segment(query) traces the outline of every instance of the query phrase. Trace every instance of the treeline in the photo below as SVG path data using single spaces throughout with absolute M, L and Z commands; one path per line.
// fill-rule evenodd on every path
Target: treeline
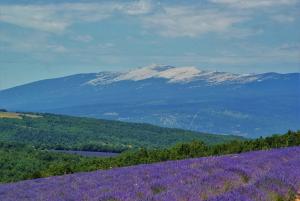
M 290 131 L 283 135 L 275 135 L 271 137 L 261 138 L 253 140 L 241 141 L 234 141 L 227 143 L 215 145 L 207 145 L 200 141 L 194 141 L 190 143 L 181 143 L 170 148 L 162 149 L 153 149 L 149 150 L 142 148 L 138 150 L 125 152 L 116 157 L 108 158 L 91 158 L 74 155 L 58 153 L 55 153 L 43 150 L 35 149 L 27 145 L 0 142 L 0 182 L 10 182 L 28 179 L 78 172 L 127 166 L 140 164 L 182 159 L 198 157 L 222 155 L 227 154 L 240 153 L 250 151 L 296 146 L 300 146 L 300 131 L 295 132 Z
M 174 146 L 168 149 L 156 150 L 151 150 L 141 149 L 137 151 L 124 153 L 121 157 L 123 157 L 122 163 L 128 165 L 144 163 L 150 163 L 162 161 L 183 159 L 190 158 L 211 156 L 215 156 L 229 154 L 233 154 L 251 151 L 262 150 L 266 150 L 275 148 L 279 148 L 295 146 L 300 146 L 300 131 L 294 132 L 289 130 L 286 134 L 282 135 L 274 135 L 270 137 L 254 139 L 255 140 L 237 141 L 232 141 L 228 143 L 219 144 L 215 145 L 207 145 L 200 141 L 194 141 L 190 143 L 181 143 Z

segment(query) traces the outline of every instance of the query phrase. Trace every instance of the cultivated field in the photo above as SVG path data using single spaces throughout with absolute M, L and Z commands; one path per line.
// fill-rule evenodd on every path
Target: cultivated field
M 18 119 L 22 119 L 23 117 L 24 116 L 32 118 L 39 118 L 43 116 L 31 114 L 20 113 L 8 112 L 0 112 L 0 118 L 7 118 Z
M 9 112 L 0 112 L 0 118 L 12 118 L 17 119 L 21 119 L 23 118 L 19 115 L 21 114 Z
M 115 169 L 104 171 L 98 171 L 87 173 L 81 173 L 26 181 L 15 183 L 0 185 L 0 200 L 12 201 L 25 200 L 32 200 L 55 201 L 65 200 L 88 201 L 147 201 L 199 201 L 203 200 L 214 201 L 228 200 L 233 201 L 267 201 L 296 199 L 297 190 L 300 189 L 300 147 L 292 147 L 294 148 L 277 149 L 266 151 L 260 151 L 217 157 L 210 157 L 177 161 L 172 161 L 148 165 L 142 165 Z

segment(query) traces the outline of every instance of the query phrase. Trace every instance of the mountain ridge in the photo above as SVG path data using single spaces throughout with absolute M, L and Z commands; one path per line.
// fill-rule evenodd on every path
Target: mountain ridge
M 149 65 L 151 66 L 142 67 L 124 72 L 113 72 L 107 71 L 96 73 L 97 78 L 89 81 L 87 84 L 95 85 L 95 86 L 99 85 L 104 84 L 128 80 L 129 81 L 139 81 L 154 78 L 158 78 L 167 79 L 169 83 L 187 83 L 202 80 L 207 82 L 211 84 L 221 84 L 225 82 L 239 83 L 245 83 L 257 81 L 261 81 L 265 79 L 269 79 L 273 76 L 287 75 L 292 73 L 280 73 L 270 72 L 257 74 L 253 73 L 249 74 L 243 74 L 233 73 L 214 71 L 202 70 L 196 67 L 192 66 L 177 67 L 166 65 Z M 109 78 L 107 83 L 105 78 Z
M 245 83 L 245 80 L 241 80 L 241 78 L 249 78 L 248 82 L 256 81 L 260 82 L 262 79 L 271 78 L 274 76 L 279 76 L 296 75 L 300 76 L 300 73 L 295 72 L 287 73 L 270 72 L 260 73 L 232 73 L 221 71 L 214 71 L 202 70 L 197 67 L 193 66 L 188 66 L 178 67 L 167 65 L 159 65 L 153 64 L 148 66 L 136 68 L 128 71 L 123 72 L 111 71 L 103 71 L 91 73 L 82 73 L 74 74 L 52 78 L 43 79 L 4 89 L 0 90 L 0 92 L 32 84 L 37 83 L 41 81 L 49 81 L 59 79 L 67 79 L 73 77 L 89 77 L 90 80 L 81 84 L 83 85 L 92 85 L 96 86 L 101 84 L 101 82 L 97 84 L 97 81 L 101 81 L 104 78 L 113 80 L 109 82 L 104 82 L 103 84 L 109 84 L 113 82 L 126 81 L 139 81 L 152 78 L 156 78 L 169 79 L 169 83 L 176 83 L 176 81 L 187 81 L 183 79 L 172 80 L 172 76 L 167 72 L 171 73 L 170 70 L 177 70 L 177 77 L 183 72 L 194 71 L 194 73 L 187 78 L 199 78 L 194 80 L 187 80 L 190 82 L 196 81 L 203 80 L 207 79 L 207 82 L 212 81 L 218 81 L 222 84 L 222 81 L 232 81 L 231 77 L 235 81 L 241 81 L 241 83 Z M 149 73 L 143 75 L 146 77 L 135 77 L 134 74 L 138 72 Z M 222 78 L 222 74 L 224 79 L 225 80 L 217 80 L 217 78 Z M 164 69 L 162 70 L 156 70 L 158 69 Z M 216 76 L 220 74 L 220 77 Z M 227 75 L 228 77 L 224 76 Z
M 299 88 L 300 84 L 300 73 L 281 74 L 277 73 L 251 74 L 236 74 L 211 71 L 210 73 L 188 67 L 159 66 L 153 65 L 152 66 L 126 72 L 104 72 L 72 75 L 60 78 L 50 79 L 35 82 L 9 89 L 0 91 L 0 107 L 15 111 L 50 112 L 61 114 L 92 117 L 133 122 L 148 123 L 166 127 L 172 127 L 212 133 L 223 133 L 255 137 L 266 134 L 283 132 L 288 129 L 299 129 L 298 123 L 300 119 L 300 105 L 295 103 L 300 102 Z

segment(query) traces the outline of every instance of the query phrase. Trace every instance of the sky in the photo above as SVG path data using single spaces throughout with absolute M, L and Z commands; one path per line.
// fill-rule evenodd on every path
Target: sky
M 152 64 L 157 64 L 179 66 L 194 66 L 204 70 L 214 70 L 238 73 L 289 72 L 300 72 L 300 11 L 300 0 L 163 0 L 159 1 L 149 0 L 120 1 L 88 0 L 0 0 L 0 90 L 38 80 L 80 73 L 85 73 L 105 71 L 123 71 Z

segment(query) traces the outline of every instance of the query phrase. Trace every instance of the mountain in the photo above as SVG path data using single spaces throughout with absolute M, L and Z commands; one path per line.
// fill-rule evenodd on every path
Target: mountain
M 180 67 L 153 65 L 125 72 L 105 72 L 85 74 L 79 74 L 66 77 L 39 81 L 0 91 L 0 108 L 5 108 L 10 110 L 44 112 L 91 117 L 132 122 L 144 122 L 167 127 L 171 127 L 222 134 L 227 133 L 252 137 L 256 137 L 267 134 L 284 132 L 288 129 L 299 129 L 300 115 L 300 73 L 281 74 L 277 73 L 249 74 L 236 74 L 224 72 L 204 71 L 194 67 Z
M 199 140 L 209 144 L 214 144 L 226 142 L 233 140 L 243 140 L 242 137 L 226 135 L 218 135 L 188 131 L 178 129 L 164 128 L 147 124 L 122 122 L 109 120 L 103 120 L 88 118 L 73 117 L 69 116 L 39 113 L 22 113 L 0 112 L 0 141 L 6 142 L 21 143 L 47 149 L 69 149 L 108 151 L 120 151 L 132 148 L 165 148 L 176 144 L 180 142 L 189 142 L 195 140 Z

